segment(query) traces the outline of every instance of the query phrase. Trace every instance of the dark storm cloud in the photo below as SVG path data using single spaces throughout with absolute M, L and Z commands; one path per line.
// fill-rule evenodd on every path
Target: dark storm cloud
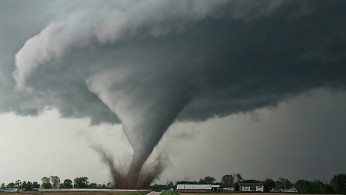
M 342 10 L 345 6 L 336 7 L 322 3 L 316 7 L 313 13 L 298 18 L 292 17 L 292 13 L 283 8 L 279 10 L 269 18 L 249 22 L 231 21 L 216 21 L 207 36 L 219 38 L 217 42 L 203 42 L 203 47 L 210 48 L 204 71 L 201 75 L 205 75 L 198 99 L 191 103 L 181 117 L 191 117 L 197 120 L 208 118 L 216 114 L 223 116 L 235 112 L 249 111 L 261 106 L 274 105 L 280 100 L 311 88 L 326 86 L 345 90 L 345 77 L 346 29 L 346 25 L 340 21 L 346 18 Z M 197 32 L 201 32 L 200 28 Z
M 194 23 L 192 27 L 186 27 L 183 33 L 173 33 L 158 37 L 142 36 L 138 35 L 111 45 L 107 45 L 103 47 L 93 46 L 89 48 L 78 48 L 78 51 L 73 51 L 58 62 L 49 62 L 50 64 L 41 67 L 28 82 L 39 90 L 50 90 L 50 95 L 59 85 L 63 89 L 73 88 L 75 101 L 66 97 L 62 102 L 70 102 L 66 107 L 66 114 L 76 112 L 85 106 L 73 110 L 73 105 L 78 106 L 79 99 L 88 96 L 94 96 L 85 88 L 85 78 L 98 71 L 108 70 L 115 66 L 134 66 L 139 69 L 153 69 L 149 75 L 155 79 L 155 75 L 173 75 L 171 80 L 180 80 L 194 90 L 195 98 L 180 116 L 181 119 L 205 119 L 216 114 L 225 115 L 235 112 L 252 110 L 257 107 L 268 105 L 275 105 L 277 101 L 289 95 L 293 95 L 310 88 L 326 85 L 344 87 L 345 55 L 345 25 L 341 22 L 345 16 L 342 11 L 345 5 L 340 1 L 332 3 L 321 2 L 313 3 L 306 1 L 302 3 L 293 1 L 272 11 L 271 15 L 258 19 L 246 20 L 246 18 L 234 19 L 227 17 L 206 19 Z M 95 98 L 89 97 L 91 102 L 98 102 Z M 43 76 L 42 80 L 36 80 L 37 76 Z M 301 14 L 305 10 L 312 10 L 305 14 Z M 61 76 L 69 78 L 61 80 Z M 52 79 L 56 74 L 59 78 Z M 244 8 L 244 13 L 250 12 Z M 244 16 L 237 13 L 237 17 Z M 239 9 L 232 8 L 234 12 Z M 63 80 L 68 82 L 65 86 Z M 69 84 L 75 82 L 74 86 Z
M 57 108 L 64 117 L 89 117 L 94 124 L 104 122 L 117 123 L 121 121 L 135 151 L 133 172 L 138 172 L 143 164 L 170 124 L 175 120 L 204 120 L 214 116 L 225 116 L 233 113 L 251 111 L 259 107 L 274 106 L 282 100 L 312 88 L 327 87 L 337 90 L 345 90 L 346 77 L 345 58 L 346 46 L 345 1 L 278 1 L 274 0 L 260 1 L 152 1 L 87 1 L 56 5 L 49 5 L 56 9 L 60 8 L 64 10 L 56 15 L 49 13 L 50 18 L 43 26 L 40 22 L 32 25 L 29 32 L 18 33 L 20 43 L 16 42 L 16 50 L 9 53 L 2 45 L 1 50 L 6 57 L 1 63 L 5 68 L 1 71 L 4 77 L 2 87 L 8 95 L 2 94 L 2 112 L 13 111 L 17 113 L 36 114 L 46 106 Z M 1 40 L 5 42 L 7 37 L 17 37 L 11 34 L 21 28 L 14 28 L 1 34 Z M 2 25 L 10 20 L 2 19 Z
M 86 96 L 89 92 L 85 92 L 86 88 L 84 83 L 81 85 L 75 83 L 73 89 L 73 97 L 68 91 L 58 91 L 47 86 L 45 94 L 22 92 L 14 89 L 16 84 L 12 74 L 15 68 L 14 64 L 15 54 L 22 47 L 24 42 L 29 38 L 33 36 L 47 25 L 58 16 L 62 14 L 61 8 L 67 7 L 73 3 L 66 1 L 39 1 L 31 0 L 23 2 L 21 1 L 1 1 L 0 12 L 1 17 L 0 22 L 1 29 L 0 34 L 0 88 L 1 92 L 0 99 L 0 113 L 9 112 L 13 112 L 19 115 L 38 115 L 46 106 L 51 107 L 58 107 L 61 112 L 62 116 L 69 117 L 91 117 L 91 122 L 96 124 L 102 121 L 106 121 L 111 123 L 115 122 L 119 122 L 113 113 L 94 95 L 90 94 Z M 64 98 L 57 98 L 61 96 Z

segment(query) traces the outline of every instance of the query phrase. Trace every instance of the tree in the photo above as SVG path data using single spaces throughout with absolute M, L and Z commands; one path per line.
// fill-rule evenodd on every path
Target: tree
M 109 189 L 114 187 L 112 183 L 110 182 L 109 181 L 106 185 L 107 189 L 108 187 Z
M 279 180 L 282 185 L 283 189 L 288 189 L 292 188 L 293 185 L 292 184 L 288 179 L 282 178 L 280 176 Z
M 239 187 L 240 189 L 239 184 L 238 182 L 234 184 L 234 189 L 235 191 L 239 191 Z
M 52 188 L 52 184 L 50 183 L 42 183 L 41 186 L 42 188 L 47 189 L 51 189 Z
M 74 186 L 77 188 L 88 188 L 88 183 L 89 185 L 88 178 L 86 177 L 78 177 L 74 179 Z
M 52 184 L 50 182 L 50 178 L 46 177 L 44 177 L 40 180 L 42 180 L 42 185 L 41 183 L 42 188 L 47 189 L 51 189 L 52 188 Z
M 18 188 L 22 187 L 21 186 L 21 180 L 17 180 L 15 183 L 15 187 Z
M 97 188 L 97 184 L 95 183 L 90 183 L 89 188 L 96 189 Z
M 176 184 L 198 184 L 198 182 L 196 181 L 183 180 L 181 181 L 177 181 Z
M 5 189 L 6 188 L 6 184 L 4 183 L 1 184 L 1 189 Z
M 241 177 L 241 173 L 240 175 L 239 173 L 235 175 L 236 179 L 236 183 L 242 182 L 244 180 L 242 176 Z
M 29 181 L 26 183 L 26 187 L 24 189 L 27 191 L 31 191 L 33 188 L 33 184 Z M 24 183 L 24 182 L 23 181 L 23 183 Z
M 324 183 L 321 189 L 321 193 L 324 194 L 330 194 L 334 193 L 334 192 L 333 188 L 329 185 L 330 184 Z
M 331 179 L 330 184 L 332 188 L 333 188 L 336 193 L 340 193 L 342 194 L 346 193 L 346 174 L 339 174 L 337 175 L 336 175 Z
M 11 182 L 12 183 L 8 183 L 6 187 L 9 188 L 14 188 L 15 187 L 15 183 Z
M 50 183 L 50 178 L 46 177 L 44 177 L 40 180 L 44 183 Z
M 171 181 L 167 181 L 167 185 L 166 183 L 168 189 L 174 188 L 174 183 Z
M 267 178 L 264 182 L 264 192 L 270 192 L 271 189 L 275 189 L 276 187 L 275 181 L 269 178 Z
M 39 186 L 38 182 L 34 181 L 36 182 L 33 182 L 32 187 L 37 189 L 40 188 L 40 184 Z
M 21 188 L 25 190 L 27 186 L 26 180 L 25 182 L 24 180 L 21 186 Z
M 296 188 L 298 192 L 298 193 L 302 193 L 306 194 L 313 193 L 313 189 L 311 183 L 309 181 L 303 180 L 299 180 L 295 183 L 296 187 Z
M 51 176 L 50 179 L 52 183 L 52 187 L 55 189 L 59 189 L 60 185 L 60 178 L 57 176 Z
M 324 194 L 329 193 L 333 193 L 333 190 L 331 186 L 322 182 L 318 180 L 315 180 L 311 182 L 310 183 L 312 189 L 312 193 L 316 194 L 320 194 L 320 193 Z
M 221 180 L 221 183 L 223 187 L 233 187 L 234 185 L 234 177 L 231 175 L 224 175 Z
M 210 176 L 206 176 L 203 180 L 202 177 L 199 181 L 200 184 L 213 184 L 215 182 L 215 178 Z
M 68 179 L 65 179 L 62 185 L 63 187 L 64 188 L 69 189 L 73 188 L 72 182 L 73 184 L 72 180 Z
M 275 184 L 278 189 L 283 189 L 284 187 L 282 182 L 280 181 L 275 181 Z

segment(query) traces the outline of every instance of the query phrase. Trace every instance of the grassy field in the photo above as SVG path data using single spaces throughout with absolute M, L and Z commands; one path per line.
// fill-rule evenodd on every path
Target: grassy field
M 127 191 L 111 192 L 45 192 L 35 191 L 37 192 L 31 191 L 33 192 L 0 192 L 0 195 L 143 195 L 149 192 L 146 191 L 136 192 Z
M 212 193 L 207 192 L 203 193 L 180 193 L 180 195 L 205 195 L 210 194 L 217 195 L 215 194 L 226 195 L 294 195 L 297 193 L 225 193 L 221 192 L 217 193 Z M 337 195 L 335 194 L 330 194 L 331 195 Z M 328 194 L 324 194 L 324 195 L 328 195 Z
M 163 191 L 160 195 L 178 195 L 181 193 L 176 192 L 172 192 L 168 190 Z

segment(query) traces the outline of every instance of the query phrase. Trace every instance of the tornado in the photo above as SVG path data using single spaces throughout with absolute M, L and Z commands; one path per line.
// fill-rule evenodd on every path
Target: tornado
M 133 156 L 131 165 L 127 176 L 128 184 L 127 188 L 137 188 L 138 181 L 144 164 L 162 137 L 164 133 L 177 116 L 184 108 L 192 98 L 192 89 L 178 81 L 177 81 L 165 74 L 160 77 L 151 77 L 149 71 L 136 71 L 116 70 L 92 77 L 87 82 L 90 91 L 94 92 L 118 117 L 121 121 L 124 130 L 133 149 Z

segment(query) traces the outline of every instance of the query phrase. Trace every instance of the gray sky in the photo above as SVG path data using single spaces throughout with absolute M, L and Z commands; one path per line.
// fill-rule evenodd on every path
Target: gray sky
M 87 1 L 16 1 L 0 0 L 0 154 L 0 182 L 9 182 L 17 179 L 28 180 L 39 180 L 44 176 L 57 175 L 61 178 L 72 178 L 85 175 L 95 182 L 106 182 L 110 180 L 107 169 L 90 146 L 101 145 L 113 154 L 119 165 L 129 168 L 133 152 L 136 166 L 140 166 L 148 159 L 149 164 L 160 152 L 171 159 L 158 182 L 188 178 L 195 179 L 210 175 L 220 180 L 223 174 L 240 173 L 249 179 L 259 179 L 285 177 L 294 181 L 299 178 L 328 180 L 332 175 L 346 171 L 345 139 L 346 93 L 345 61 L 346 3 L 342 1 L 279 1 L 275 0 L 255 1 L 251 0 L 237 1 Z

